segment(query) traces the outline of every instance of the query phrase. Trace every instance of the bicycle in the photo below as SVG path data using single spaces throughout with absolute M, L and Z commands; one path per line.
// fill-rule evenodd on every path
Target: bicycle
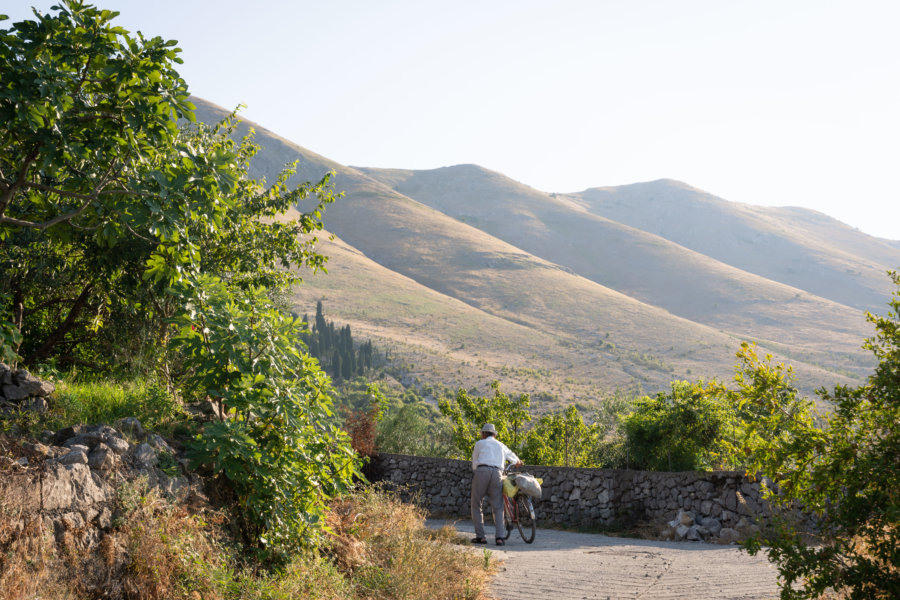
M 515 524 L 523 540 L 529 544 L 534 541 L 536 533 L 536 523 L 532 499 L 517 489 L 513 497 L 507 496 L 507 486 L 504 485 L 503 494 L 503 516 L 506 533 L 503 539 L 508 539 L 511 534 L 512 525 Z M 509 477 L 510 464 L 504 471 L 504 479 Z

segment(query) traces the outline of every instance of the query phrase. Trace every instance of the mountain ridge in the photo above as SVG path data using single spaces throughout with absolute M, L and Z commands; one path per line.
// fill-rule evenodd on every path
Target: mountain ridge
M 694 265 L 698 271 L 693 277 L 714 283 L 716 273 L 727 273 L 723 294 L 733 280 L 756 292 L 755 306 L 745 306 L 744 319 L 757 325 L 752 331 L 737 318 L 704 324 L 677 314 L 612 281 L 586 277 L 560 256 L 543 256 L 490 232 L 423 201 L 425 194 L 402 188 L 403 181 L 423 177 L 417 170 L 347 167 L 319 155 L 252 123 L 241 123 L 236 135 L 243 135 L 252 126 L 263 149 L 251 164 L 251 176 L 270 178 L 286 163 L 301 160 L 294 182 L 319 179 L 333 169 L 335 188 L 347 194 L 325 211 L 325 226 L 338 237 L 321 243 L 326 255 L 334 252 L 328 277 L 310 277 L 294 292 L 298 313 L 307 312 L 316 299 L 324 299 L 330 318 L 352 323 L 356 330 L 393 349 L 413 380 L 439 382 L 450 387 L 482 387 L 497 378 L 513 392 L 526 391 L 571 401 L 594 400 L 617 389 L 652 391 L 666 388 L 670 380 L 699 377 L 730 379 L 735 354 L 742 340 L 753 339 L 781 359 L 792 359 L 806 392 L 821 384 L 851 382 L 866 374 L 871 365 L 859 347 L 868 332 L 861 310 L 737 268 L 661 236 L 599 214 L 597 198 L 568 194 L 547 194 L 476 165 L 450 166 L 449 201 L 463 202 L 450 185 L 472 185 L 484 198 L 480 211 L 503 202 L 486 191 L 498 185 L 529 200 L 505 205 L 499 216 L 529 225 L 524 236 L 578 225 L 640 241 L 647 256 L 661 256 L 659 272 L 671 269 L 673 282 L 685 279 L 682 264 Z M 199 121 L 218 121 L 229 111 L 197 98 Z M 797 310 L 781 311 L 780 302 L 796 306 L 808 305 L 812 317 Z M 580 264 L 590 264 L 592 256 L 589 243 Z M 633 248 L 624 243 L 619 250 L 626 261 Z M 470 181 L 474 175 L 493 183 L 489 185 Z M 569 234 L 568 248 L 577 247 L 577 239 Z

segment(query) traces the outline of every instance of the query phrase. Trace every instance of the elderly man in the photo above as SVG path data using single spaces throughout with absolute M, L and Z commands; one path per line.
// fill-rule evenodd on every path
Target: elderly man
M 485 424 L 481 431 L 481 440 L 477 441 L 473 449 L 472 466 L 474 473 L 471 492 L 471 512 L 475 530 L 475 536 L 472 540 L 472 544 L 486 544 L 482 507 L 482 499 L 487 496 L 491 505 L 495 529 L 495 541 L 498 546 L 504 545 L 506 535 L 503 514 L 502 486 L 501 475 L 508 461 L 520 467 L 523 463 L 511 450 L 496 438 L 497 432 L 494 424 Z

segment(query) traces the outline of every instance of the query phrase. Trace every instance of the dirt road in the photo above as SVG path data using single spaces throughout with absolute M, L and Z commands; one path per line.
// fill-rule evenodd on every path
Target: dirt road
M 733 546 L 722 546 L 690 542 L 678 543 L 622 538 L 540 529 L 533 544 L 525 544 L 514 529 L 505 547 L 493 545 L 493 526 L 488 524 L 488 548 L 502 564 L 491 590 L 498 600 L 581 600 L 585 599 L 634 600 L 757 600 L 778 598 L 777 571 L 761 554 L 753 557 Z M 474 533 L 471 522 L 455 522 L 457 530 L 468 535 Z

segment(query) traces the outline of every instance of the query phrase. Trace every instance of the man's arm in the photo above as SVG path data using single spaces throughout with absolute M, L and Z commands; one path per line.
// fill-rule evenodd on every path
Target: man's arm
M 513 451 L 511 451 L 504 443 L 503 447 L 504 455 L 504 463 L 509 462 L 514 464 L 514 466 L 521 466 L 524 464 Z

